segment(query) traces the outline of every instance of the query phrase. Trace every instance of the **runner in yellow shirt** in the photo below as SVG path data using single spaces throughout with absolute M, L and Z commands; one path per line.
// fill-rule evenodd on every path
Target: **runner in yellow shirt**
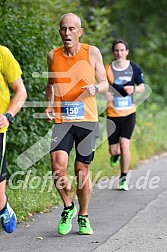
M 6 133 L 8 126 L 22 106 L 27 96 L 27 95 L 21 76 L 22 72 L 18 62 L 16 60 L 13 55 L 8 48 L 0 45 L 0 220 L 3 228 L 7 233 L 11 233 L 15 230 L 16 226 L 16 218 L 15 214 L 13 210 L 9 205 L 7 195 L 5 194 L 6 178 Z M 10 102 L 10 98 L 9 85 L 13 89 L 14 93 L 12 100 Z

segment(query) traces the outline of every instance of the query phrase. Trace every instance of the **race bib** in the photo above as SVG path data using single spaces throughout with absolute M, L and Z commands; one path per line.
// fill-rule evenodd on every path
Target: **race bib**
M 125 97 L 120 96 L 122 97 L 120 97 L 114 96 L 114 106 L 115 110 L 127 110 L 131 109 L 133 104 L 132 98 L 133 97 L 129 95 Z
M 71 120 L 78 119 L 83 119 L 84 117 L 84 103 L 82 102 L 62 102 L 62 118 L 65 119 Z

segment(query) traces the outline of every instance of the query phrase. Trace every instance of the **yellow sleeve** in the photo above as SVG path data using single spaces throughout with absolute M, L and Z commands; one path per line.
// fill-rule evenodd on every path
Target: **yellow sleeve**
M 8 83 L 11 83 L 18 79 L 18 77 L 20 77 L 22 73 L 21 69 L 19 64 L 12 54 L 9 49 L 3 46 L 1 48 L 2 62 L 1 71 L 2 73 L 5 77 Z

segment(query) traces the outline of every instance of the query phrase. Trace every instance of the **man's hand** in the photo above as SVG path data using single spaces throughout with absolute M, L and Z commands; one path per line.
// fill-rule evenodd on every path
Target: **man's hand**
M 97 94 L 97 90 L 96 86 L 98 85 L 86 85 L 88 86 L 83 86 L 82 89 L 85 89 L 91 96 L 95 96 L 96 92 Z
M 2 114 L 0 114 L 0 128 L 3 128 L 9 124 L 9 121 L 8 121 L 6 116 Z
M 46 120 L 50 122 L 55 118 L 55 112 L 53 107 L 50 107 L 46 108 L 45 112 Z

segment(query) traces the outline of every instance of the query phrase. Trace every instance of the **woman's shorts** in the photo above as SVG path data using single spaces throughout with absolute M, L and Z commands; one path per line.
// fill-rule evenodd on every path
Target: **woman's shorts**
M 115 144 L 119 142 L 119 138 L 122 137 L 129 139 L 131 139 L 132 134 L 135 126 L 136 120 L 136 113 L 134 113 L 127 116 L 121 117 L 107 117 L 107 129 L 108 139 L 109 145 Z M 115 125 L 115 130 L 113 133 L 113 122 Z

